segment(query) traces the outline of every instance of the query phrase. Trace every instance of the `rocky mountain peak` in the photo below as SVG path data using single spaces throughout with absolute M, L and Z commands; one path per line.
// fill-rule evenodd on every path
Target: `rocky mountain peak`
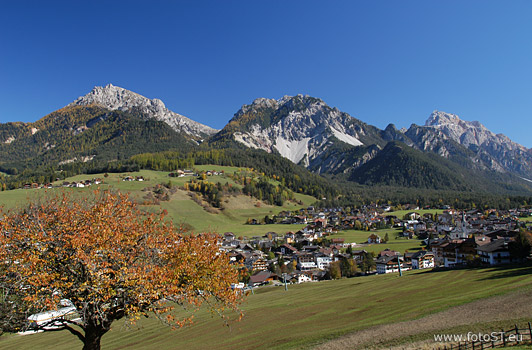
M 530 152 L 525 147 L 514 142 L 504 135 L 494 133 L 477 121 L 470 122 L 461 119 L 456 115 L 440 111 L 434 111 L 427 120 L 423 128 L 427 131 L 431 131 L 434 133 L 425 133 L 419 128 L 416 130 L 412 127 L 407 134 L 415 141 L 422 150 L 431 149 L 435 144 L 436 139 L 441 141 L 447 139 L 454 141 L 474 152 L 477 156 L 473 161 L 477 163 L 481 162 L 487 164 L 488 168 L 499 171 L 508 171 L 520 174 L 529 178 L 532 171 Z M 414 137 L 416 133 L 423 136 L 424 143 L 422 144 Z M 434 138 L 438 133 L 444 138 L 438 137 L 433 141 L 429 140 L 430 137 Z
M 431 114 L 425 123 L 425 126 L 432 126 L 451 125 L 455 124 L 456 125 L 460 124 L 461 120 L 457 115 L 440 111 L 434 110 Z
M 293 96 L 284 95 L 280 100 L 261 98 L 254 100 L 250 105 L 245 105 L 237 112 L 227 128 L 222 132 L 236 141 L 249 147 L 277 153 L 297 164 L 300 163 L 311 168 L 326 150 L 331 147 L 361 146 L 372 137 L 380 138 L 374 129 L 335 108 L 331 108 L 321 99 L 301 94 Z M 339 141 L 345 146 L 336 146 Z M 343 161 L 340 156 L 339 162 Z
M 111 110 L 119 110 L 124 111 L 133 110 L 137 110 L 152 118 L 165 122 L 177 131 L 184 132 L 195 138 L 201 139 L 208 135 L 215 134 L 217 130 L 192 120 L 186 117 L 167 109 L 164 103 L 159 99 L 150 99 L 141 95 L 123 88 L 109 84 L 105 86 L 95 86 L 87 95 L 79 97 L 68 106 L 95 104 Z
M 449 138 L 467 147 L 471 145 L 480 146 L 484 144 L 493 143 L 513 149 L 518 148 L 525 148 L 508 139 L 507 137 L 501 134 L 497 135 L 488 129 L 478 121 L 473 121 L 471 122 L 460 119 L 457 115 L 439 111 L 434 111 L 426 121 L 425 126 L 428 127 L 440 130 Z

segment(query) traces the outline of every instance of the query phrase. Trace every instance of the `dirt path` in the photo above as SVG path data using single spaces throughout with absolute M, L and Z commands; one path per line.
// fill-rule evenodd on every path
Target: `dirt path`
M 532 318 L 532 290 L 516 292 L 500 296 L 492 297 L 459 306 L 415 320 L 377 326 L 346 335 L 315 347 L 316 350 L 363 349 L 384 342 L 404 337 L 446 329 L 453 327 L 477 323 L 508 320 L 528 317 Z

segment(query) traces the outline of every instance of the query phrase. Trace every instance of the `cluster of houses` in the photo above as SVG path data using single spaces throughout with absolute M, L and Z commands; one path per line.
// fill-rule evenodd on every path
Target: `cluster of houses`
M 513 254 L 511 247 L 524 223 L 517 217 L 531 215 L 530 210 L 517 210 L 504 212 L 475 210 L 464 212 L 448 210 L 436 215 L 431 214 L 421 215 L 413 211 L 402 218 L 386 215 L 386 211 L 381 212 L 364 208 L 347 213 L 339 208 L 317 211 L 310 207 L 293 214 L 286 212 L 276 216 L 286 223 L 295 223 L 306 224 L 304 228 L 296 232 L 289 232 L 283 235 L 271 232 L 263 236 L 250 239 L 237 239 L 233 233 L 225 233 L 220 244 L 220 249 L 228 252 L 232 261 L 244 265 L 251 273 L 249 284 L 254 286 L 276 281 L 298 283 L 329 278 L 328 270 L 332 262 L 351 259 L 359 265 L 370 256 L 373 260 L 371 273 L 385 274 L 413 269 L 427 269 L 437 267 L 446 267 L 450 268 L 475 265 L 494 265 L 521 262 L 524 257 Z M 377 230 L 368 228 L 378 226 L 403 228 L 397 232 L 405 237 L 416 238 L 420 241 L 420 250 L 411 252 L 398 252 L 384 248 L 375 258 L 363 249 L 365 245 L 384 243 Z M 367 241 L 361 244 L 345 243 L 343 239 L 333 237 L 337 231 L 363 226 L 369 229 Z
M 65 181 L 60 185 L 55 186 L 50 183 L 45 184 L 31 183 L 25 184 L 22 189 L 49 189 L 55 187 L 79 188 L 88 187 L 92 185 L 98 185 L 104 182 L 101 178 L 94 178 L 80 181 L 76 181 L 72 182 Z M 59 181 L 59 179 L 56 180 Z
M 193 170 L 187 169 L 179 169 L 175 171 L 170 173 L 169 174 L 170 177 L 196 177 L 200 175 Z M 206 170 L 208 171 L 204 171 L 200 172 L 203 173 L 207 176 L 215 176 L 224 175 L 224 170 L 219 171 L 213 170 Z
M 136 177 L 130 176 L 124 176 L 126 177 L 122 178 L 122 181 L 137 181 L 141 182 L 145 181 L 145 178 L 142 176 L 134 176 Z

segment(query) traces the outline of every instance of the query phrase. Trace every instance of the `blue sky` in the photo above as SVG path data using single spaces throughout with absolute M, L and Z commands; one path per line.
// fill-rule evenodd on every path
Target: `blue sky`
M 527 147 L 532 147 L 532 11 L 532 1 L 311 1 L 23 1 L 0 1 L 0 121 L 34 121 L 89 92 L 93 86 L 111 83 L 152 98 L 161 98 L 170 109 L 215 128 L 222 128 L 240 107 L 259 97 L 277 98 L 300 93 L 312 95 L 370 124 L 383 128 L 390 122 L 405 128 L 412 123 L 423 124 L 434 109 L 457 114 L 464 120 L 478 120 L 496 133 L 503 133 Z

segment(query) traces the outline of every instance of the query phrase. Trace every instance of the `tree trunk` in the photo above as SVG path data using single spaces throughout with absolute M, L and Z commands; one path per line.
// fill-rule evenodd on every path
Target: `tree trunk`
M 97 328 L 87 328 L 85 331 L 85 336 L 83 350 L 100 350 L 100 342 L 102 337 L 105 333 L 106 332 L 102 330 Z

